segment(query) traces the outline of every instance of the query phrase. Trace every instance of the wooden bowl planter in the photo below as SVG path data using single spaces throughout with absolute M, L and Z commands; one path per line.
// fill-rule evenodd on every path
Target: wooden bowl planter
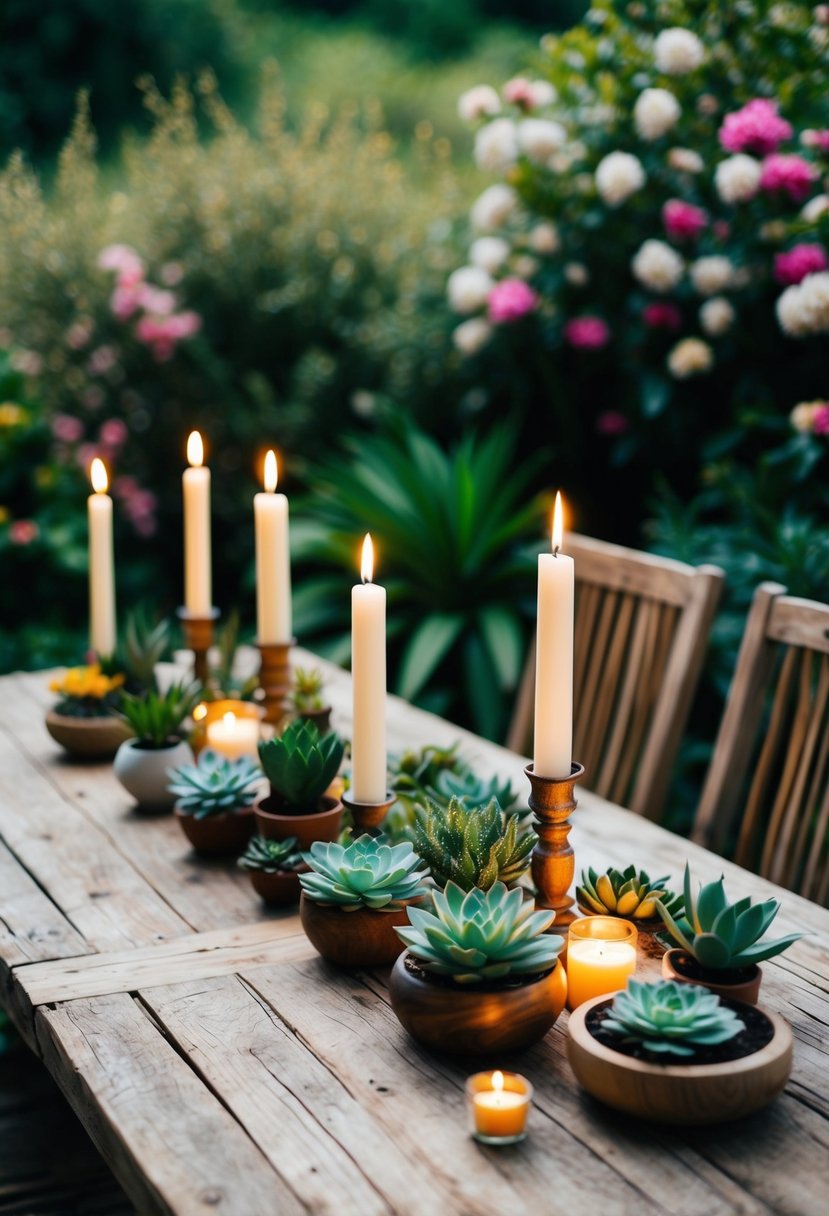
M 294 710 L 294 716 L 298 719 L 313 722 L 317 727 L 321 735 L 327 733 L 330 729 L 330 721 L 332 710 L 332 706 L 324 706 L 318 709 Z
M 48 711 L 45 717 L 46 728 L 51 737 L 66 751 L 77 758 L 87 760 L 107 760 L 113 757 L 122 743 L 132 737 L 132 731 L 126 723 L 111 715 L 84 718 Z
M 377 910 L 364 907 L 349 911 L 334 905 L 324 905 L 310 899 L 303 893 L 300 902 L 300 920 L 311 943 L 322 957 L 332 963 L 346 967 L 371 967 L 391 964 L 406 948 L 394 928 L 408 924 L 407 906 L 402 906 L 391 911 Z
M 253 888 L 263 901 L 270 906 L 277 906 L 284 907 L 296 904 L 300 898 L 301 890 L 299 878 L 300 871 L 280 870 L 271 871 L 257 870 L 249 871 Z
M 701 967 L 694 958 L 681 948 L 668 949 L 662 959 L 662 974 L 664 979 L 704 986 L 721 997 L 753 1005 L 757 1004 L 762 977 L 761 968 L 755 964 L 747 968 L 743 968 L 736 972 L 717 972 Z
M 237 855 L 243 851 L 255 829 L 255 822 L 252 805 L 216 814 L 199 817 L 183 810 L 176 804 L 174 813 L 185 835 L 195 851 L 205 856 Z
M 566 974 L 560 961 L 546 974 L 500 984 L 460 985 L 450 979 L 433 975 L 422 969 L 409 952 L 399 956 L 391 974 L 389 988 L 392 1008 L 403 1026 L 414 1038 L 433 1050 L 460 1055 L 476 1055 L 523 1050 L 541 1039 L 554 1024 L 565 1005 L 567 990 Z
M 160 748 L 147 747 L 138 739 L 130 738 L 119 747 L 114 760 L 114 773 L 142 810 L 153 813 L 169 812 L 173 807 L 176 798 L 168 789 L 170 771 L 195 760 L 188 742 L 181 740 Z
M 326 795 L 320 800 L 319 811 L 307 814 L 285 813 L 284 804 L 276 795 L 270 793 L 258 797 L 254 803 L 254 814 L 258 833 L 269 839 L 284 840 L 294 835 L 297 839 L 298 851 L 308 850 L 314 841 L 335 841 L 339 834 L 343 808 L 340 800 Z
M 612 999 L 603 995 L 581 1005 L 569 1016 L 568 1058 L 578 1081 L 595 1098 L 624 1113 L 660 1123 L 690 1125 L 718 1123 L 743 1117 L 762 1108 L 782 1091 L 791 1073 L 793 1048 L 792 1031 L 786 1022 L 774 1013 L 734 1002 L 735 1008 L 756 1027 L 765 1027 L 768 1037 L 764 1045 L 742 1056 L 715 1063 L 653 1063 L 616 1050 L 594 1037 L 595 1021 L 590 1012 L 609 1005 Z

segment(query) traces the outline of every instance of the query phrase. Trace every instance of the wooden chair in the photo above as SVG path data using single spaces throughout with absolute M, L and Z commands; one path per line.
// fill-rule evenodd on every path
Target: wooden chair
M 715 748 L 695 820 L 693 838 L 723 852 L 741 814 L 734 853 L 736 862 L 825 906 L 829 901 L 829 605 L 792 597 L 778 584 L 766 583 L 756 588 Z
M 579 535 L 569 535 L 565 551 L 574 558 L 576 581 L 574 673 L 574 758 L 586 766 L 585 784 L 593 791 L 652 819 L 660 818 L 676 753 L 703 663 L 711 624 L 725 576 L 717 566 L 697 567 Z M 522 754 L 531 754 L 535 675 L 535 645 L 529 654 L 506 744 Z

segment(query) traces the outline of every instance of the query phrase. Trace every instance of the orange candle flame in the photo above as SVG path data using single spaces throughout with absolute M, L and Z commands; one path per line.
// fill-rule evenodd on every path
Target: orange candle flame
M 265 457 L 264 470 L 264 488 L 267 493 L 275 493 L 278 482 L 278 472 L 276 456 L 274 450 L 268 450 Z
M 198 431 L 192 431 L 188 438 L 187 445 L 187 460 L 191 467 L 201 467 L 204 461 L 204 447 L 201 435 Z
M 374 558 L 373 545 L 370 533 L 366 533 L 362 547 L 361 570 L 362 583 L 371 583 L 373 579 L 373 572 Z
M 93 490 L 97 494 L 102 494 L 106 493 L 108 486 L 108 476 L 105 464 L 99 457 L 95 457 L 92 462 L 90 468 L 90 477 Z

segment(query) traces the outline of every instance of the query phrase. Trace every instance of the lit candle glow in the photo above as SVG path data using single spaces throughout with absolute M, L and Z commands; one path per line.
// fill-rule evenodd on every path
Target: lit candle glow
M 200 433 L 194 430 L 187 440 L 187 457 L 189 466 L 183 474 L 184 544 L 185 570 L 184 603 L 188 612 L 195 616 L 206 617 L 211 614 L 212 607 L 210 491 L 211 486 L 210 471 L 204 465 L 204 446 Z
M 108 475 L 103 461 L 97 457 L 91 462 L 90 475 L 93 492 L 88 499 L 90 633 L 90 647 L 98 656 L 111 656 L 116 649 L 116 624 L 113 531 L 113 502 L 108 493 Z
M 573 716 L 574 560 L 561 552 L 563 541 L 563 506 L 560 491 L 556 496 L 552 527 L 552 552 L 539 554 L 533 770 L 539 776 L 557 780 L 566 779 L 571 775 Z
M 292 639 L 292 614 L 288 499 L 284 494 L 276 493 L 278 474 L 276 457 L 273 450 L 269 450 L 265 458 L 264 477 L 264 492 L 257 493 L 254 498 L 254 511 L 256 562 L 257 640 L 260 645 L 289 644 Z
M 594 997 L 615 992 L 626 987 L 628 977 L 635 973 L 637 932 L 633 923 L 617 918 L 596 916 L 577 919 L 570 928 L 566 959 L 568 986 L 568 1008 L 573 1009 Z
M 378 805 L 386 800 L 387 776 L 385 709 L 386 687 L 386 593 L 384 588 L 373 583 L 373 546 L 370 534 L 366 534 L 363 544 L 361 563 L 361 583 L 352 588 L 352 678 L 353 712 L 352 741 L 352 783 L 350 796 L 354 802 Z
M 233 712 L 229 711 L 224 713 L 221 719 L 207 723 L 206 729 L 207 745 L 213 750 L 231 759 L 237 759 L 245 755 L 254 759 L 258 758 L 259 720 L 252 718 L 240 718 Z
M 526 1079 L 515 1074 L 504 1075 L 499 1069 L 491 1073 L 480 1073 L 468 1079 L 466 1088 L 471 1110 L 473 1131 L 475 1137 L 487 1143 L 513 1143 L 524 1137 L 532 1094 L 532 1087 Z

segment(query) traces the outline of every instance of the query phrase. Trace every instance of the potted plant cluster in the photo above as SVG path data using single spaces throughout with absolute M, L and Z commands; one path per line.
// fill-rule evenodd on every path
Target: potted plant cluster
M 802 937 L 802 933 L 793 933 L 772 941 L 760 941 L 779 910 L 779 901 L 773 898 L 754 905 L 748 896 L 731 905 L 726 896 L 723 878 L 700 887 L 697 899 L 693 897 L 690 869 L 686 863 L 684 878 L 684 914 L 675 916 L 658 900 L 657 907 L 674 946 L 663 956 L 662 969 L 664 978 L 702 985 L 721 995 L 753 1004 L 757 1002 L 762 977 L 759 963 L 776 956 Z
M 437 745 L 425 745 L 419 749 L 405 752 L 391 762 L 390 789 L 395 793 L 396 801 L 386 822 L 386 829 L 396 835 L 401 835 L 412 828 L 415 817 L 415 806 L 435 803 L 446 807 L 453 796 L 459 798 L 466 807 L 483 805 L 495 798 L 505 814 L 522 812 L 518 805 L 518 795 L 509 781 L 501 782 L 496 778 L 485 780 L 479 777 L 471 766 L 459 755 L 457 743 L 448 748 L 442 748 Z M 523 814 L 530 813 L 525 806 Z
M 395 929 L 407 923 L 407 910 L 423 901 L 427 895 L 423 863 L 409 843 L 390 844 L 379 838 L 365 834 L 347 844 L 315 842 L 305 856 L 309 870 L 299 878 L 302 889 L 300 917 L 308 938 L 321 955 L 330 962 L 346 966 L 377 966 L 390 963 L 402 952 L 404 946 Z
M 176 682 L 163 693 L 150 690 L 141 695 L 123 694 L 119 713 L 134 735 L 120 745 L 114 761 L 114 773 L 143 810 L 155 812 L 169 811 L 176 800 L 169 788 L 169 775 L 171 770 L 194 760 L 193 753 L 186 739 L 183 724 L 199 699 L 201 689 L 197 682 Z
M 646 983 L 630 978 L 625 991 L 588 1000 L 571 1014 L 568 1029 L 568 1055 L 577 1079 L 591 1095 L 621 1111 L 657 1122 L 679 1124 L 703 1124 L 735 1119 L 759 1109 L 781 1092 L 790 1074 L 792 1061 L 792 1031 L 780 1017 L 753 1006 L 722 999 L 703 987 L 668 981 Z
M 531 830 L 520 834 L 517 815 L 504 817 L 498 803 L 494 798 L 486 805 L 469 807 L 462 799 L 452 796 L 446 806 L 436 803 L 426 806 L 416 806 L 413 839 L 415 849 L 428 867 L 435 883 L 443 888 L 450 880 L 467 892 L 474 887 L 486 890 L 498 881 L 508 885 L 516 884 L 529 867 L 536 836 Z
M 52 709 L 47 712 L 45 720 L 46 728 L 54 740 L 68 752 L 80 758 L 93 759 L 107 759 L 112 757 L 120 746 L 130 735 L 130 728 L 115 713 L 120 701 L 125 675 L 122 671 L 105 670 L 100 661 L 88 665 L 72 668 L 50 683 L 50 691 L 58 693 L 58 700 Z
M 254 808 L 258 831 L 261 835 L 276 839 L 296 836 L 299 849 L 306 850 L 317 840 L 332 841 L 339 835 L 342 807 L 340 800 L 325 793 L 337 775 L 344 753 L 344 743 L 334 731 L 322 736 L 313 722 L 297 720 L 288 724 L 281 737 L 259 743 L 260 760 L 271 790 L 256 800 Z
M 657 935 L 664 927 L 657 908 L 657 900 L 674 916 L 679 915 L 683 908 L 683 897 L 668 889 L 666 876 L 651 880 L 646 872 L 631 864 L 622 871 L 610 866 L 605 873 L 599 875 L 592 867 L 581 873 L 581 884 L 576 889 L 578 907 L 585 916 L 600 915 L 631 920 L 637 928 L 639 944 L 645 953 L 660 957 L 666 948 Z
M 196 852 L 206 855 L 238 854 L 246 845 L 254 829 L 253 800 L 262 774 L 258 766 L 246 756 L 230 759 L 208 749 L 200 754 L 196 762 L 182 765 L 170 772 L 169 791 L 176 799 L 174 811 L 184 833 Z
M 330 727 L 331 706 L 324 701 L 322 694 L 324 683 L 323 675 L 319 669 L 296 667 L 294 671 L 291 705 L 295 718 L 313 721 L 321 733 L 326 733 Z
M 308 868 L 298 848 L 295 836 L 278 840 L 254 834 L 237 863 L 241 868 L 249 872 L 254 890 L 267 904 L 275 906 L 287 906 L 296 903 L 300 897 L 299 874 Z

